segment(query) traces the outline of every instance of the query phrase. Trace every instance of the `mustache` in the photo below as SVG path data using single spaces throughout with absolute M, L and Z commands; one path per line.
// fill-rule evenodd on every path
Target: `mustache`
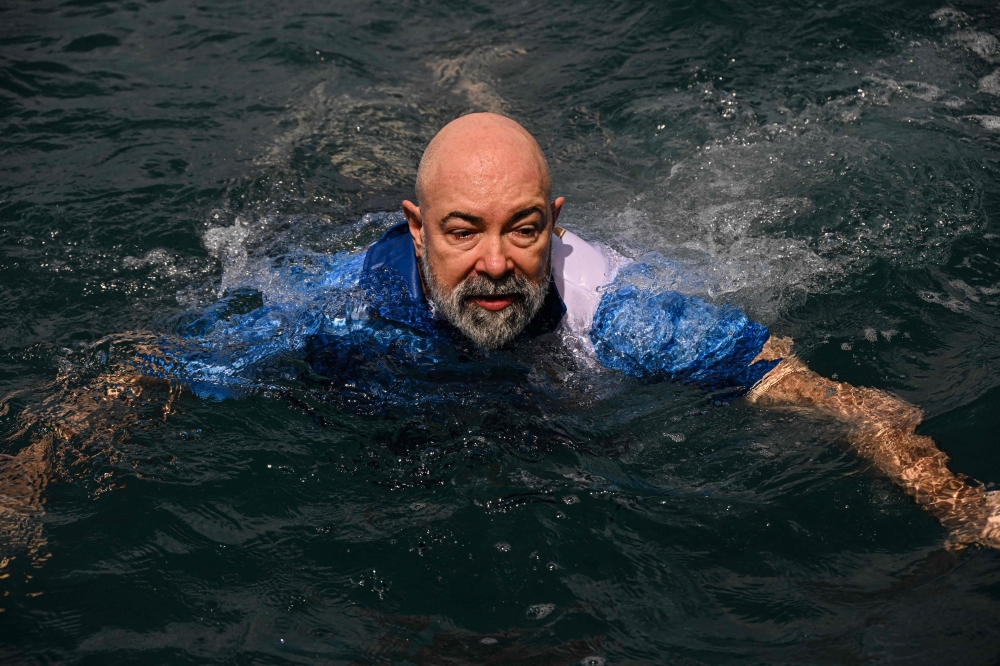
M 455 296 L 461 299 L 465 299 L 483 296 L 517 296 L 524 297 L 531 288 L 531 284 L 525 277 L 511 273 L 497 279 L 482 275 L 471 276 L 462 281 L 455 289 Z

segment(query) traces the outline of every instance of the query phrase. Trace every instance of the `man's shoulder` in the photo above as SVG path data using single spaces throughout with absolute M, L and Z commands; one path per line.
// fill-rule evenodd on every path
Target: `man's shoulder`
M 573 330 L 584 334 L 588 333 L 601 297 L 600 288 L 614 280 L 616 263 L 611 250 L 586 241 L 574 233 L 557 226 L 554 231 L 552 253 L 552 269 L 553 279 L 559 294 L 566 306 L 566 324 Z
M 362 286 L 375 287 L 383 287 L 382 283 L 388 273 L 395 280 L 400 279 L 404 282 L 410 299 L 418 304 L 425 302 L 418 264 L 416 258 L 412 238 L 409 231 L 408 224 L 404 221 L 391 226 L 380 239 L 368 248 L 366 252 L 361 277 Z

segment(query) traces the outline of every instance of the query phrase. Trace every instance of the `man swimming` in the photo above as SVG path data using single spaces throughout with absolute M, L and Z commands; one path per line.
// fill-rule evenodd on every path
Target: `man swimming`
M 516 122 L 500 115 L 481 113 L 464 116 L 445 126 L 429 144 L 420 163 L 416 184 L 417 203 L 403 201 L 403 220 L 363 251 L 311 257 L 315 272 L 305 276 L 299 266 L 286 277 L 288 288 L 274 290 L 251 306 L 231 304 L 247 294 L 232 294 L 180 328 L 189 343 L 144 366 L 145 374 L 179 379 L 200 395 L 230 396 L 269 360 L 284 355 L 307 359 L 312 373 L 342 381 L 358 394 L 377 393 L 386 401 L 394 394 L 371 380 L 388 366 L 416 370 L 402 373 L 409 381 L 444 370 L 452 376 L 468 365 L 465 350 L 528 349 L 535 340 L 567 338 L 605 367 L 637 378 L 693 384 L 769 407 L 807 408 L 845 423 L 852 451 L 900 485 L 949 529 L 952 544 L 979 543 L 1000 548 L 1000 494 L 966 483 L 946 468 L 947 457 L 930 438 L 915 434 L 922 412 L 888 393 L 824 379 L 791 354 L 791 340 L 771 337 L 766 327 L 749 320 L 742 311 L 657 287 L 653 268 L 640 261 L 630 262 L 555 225 L 565 199 L 552 199 L 549 170 L 536 140 Z M 465 381 L 483 381 L 483 367 L 472 365 Z

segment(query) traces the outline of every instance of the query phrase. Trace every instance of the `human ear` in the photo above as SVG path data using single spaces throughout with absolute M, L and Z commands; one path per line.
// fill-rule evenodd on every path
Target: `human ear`
M 559 197 L 551 203 L 552 220 L 552 224 L 555 225 L 561 211 L 561 209 L 565 201 L 565 197 Z
M 413 244 L 418 258 L 422 256 L 422 235 L 423 223 L 420 208 L 408 200 L 403 200 L 402 205 L 403 212 L 407 221 Z

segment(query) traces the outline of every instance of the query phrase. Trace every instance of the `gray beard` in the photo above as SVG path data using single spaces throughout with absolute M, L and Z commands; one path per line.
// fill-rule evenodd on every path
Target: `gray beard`
M 547 294 L 551 280 L 551 260 L 547 261 L 546 269 L 538 284 L 534 284 L 521 275 L 510 273 L 497 280 L 481 275 L 473 275 L 465 279 L 449 292 L 441 288 L 435 279 L 425 253 L 421 254 L 420 263 L 421 271 L 431 300 L 437 312 L 462 333 L 480 347 L 494 349 L 504 346 L 519 335 L 540 310 Z M 514 301 L 500 311 L 488 311 L 471 301 L 472 296 L 515 295 Z

